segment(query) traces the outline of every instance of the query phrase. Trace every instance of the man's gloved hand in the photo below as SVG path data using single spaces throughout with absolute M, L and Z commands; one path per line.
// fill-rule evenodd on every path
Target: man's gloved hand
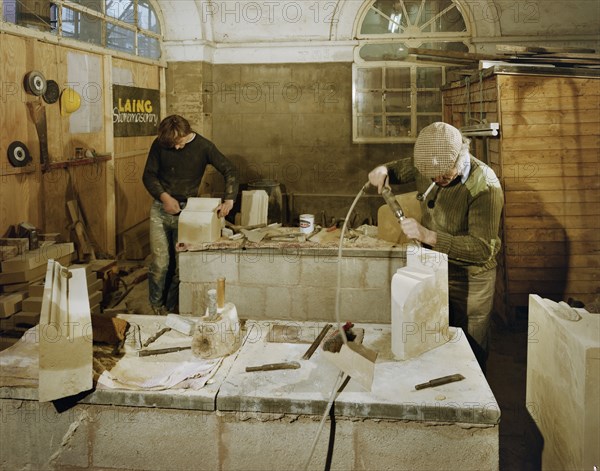
M 374 186 L 378 188 L 378 193 L 382 193 L 381 192 L 387 181 L 388 175 L 388 169 L 384 166 L 378 166 L 371 171 L 368 175 L 369 183 Z
M 234 201 L 232 200 L 224 200 L 217 208 L 217 213 L 219 217 L 223 217 L 227 216 L 233 207 Z

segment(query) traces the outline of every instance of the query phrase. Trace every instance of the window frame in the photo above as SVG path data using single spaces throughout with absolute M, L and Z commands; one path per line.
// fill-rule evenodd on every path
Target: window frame
M 471 31 L 472 27 L 468 21 L 468 16 L 463 14 L 460 4 L 454 0 L 450 0 L 452 4 L 441 10 L 422 24 L 417 22 L 412 27 L 425 26 L 454 8 L 461 14 L 464 25 L 464 31 L 457 31 L 421 32 L 415 35 L 415 28 L 411 27 L 409 36 L 400 31 L 395 33 L 384 32 L 380 33 L 361 33 L 363 23 L 372 9 L 377 10 L 381 16 L 389 21 L 390 17 L 374 6 L 378 0 L 370 0 L 363 7 L 357 19 L 355 32 L 358 43 L 354 50 L 354 60 L 352 66 L 352 138 L 354 143 L 414 143 L 418 133 L 419 116 L 430 115 L 437 115 L 441 121 L 443 114 L 443 103 L 440 96 L 440 111 L 432 112 L 421 112 L 418 108 L 418 93 L 430 91 L 425 88 L 417 88 L 417 72 L 419 68 L 440 68 L 442 76 L 442 85 L 446 80 L 446 64 L 441 61 L 423 62 L 406 56 L 400 57 L 396 60 L 367 60 L 361 57 L 360 52 L 362 48 L 368 45 L 383 45 L 403 42 L 406 48 L 419 47 L 426 43 L 463 43 L 468 51 L 473 47 L 471 42 L 472 36 Z M 385 69 L 410 67 L 410 109 L 411 123 L 409 136 L 401 136 L 387 135 L 387 118 L 398 114 L 387 112 L 385 108 L 385 95 L 388 90 L 385 85 Z M 358 88 L 359 70 L 377 68 L 381 69 L 382 81 L 381 89 L 382 95 L 381 113 L 364 113 L 359 110 L 360 105 L 358 96 L 363 89 Z M 360 121 L 364 116 L 379 116 L 382 128 L 380 136 L 369 135 L 361 132 Z M 425 10 L 428 0 L 421 0 L 417 17 L 420 21 L 421 12 Z M 402 9 L 406 15 L 406 6 L 402 0 Z

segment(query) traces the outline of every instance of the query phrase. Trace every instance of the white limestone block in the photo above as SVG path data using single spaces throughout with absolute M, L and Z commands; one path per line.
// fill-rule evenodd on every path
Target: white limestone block
M 217 198 L 189 198 L 186 207 L 179 215 L 178 228 L 178 243 L 191 245 L 204 243 L 213 242 L 219 239 L 221 235 L 221 229 L 223 220 L 218 217 L 216 209 L 221 203 L 221 200 Z
M 583 309 L 577 309 L 577 316 L 572 320 L 562 314 L 560 303 L 531 294 L 529 298 L 528 321 L 526 404 L 543 437 L 542 470 L 591 469 L 600 464 L 600 353 L 600 315 L 590 313 Z
M 391 297 L 392 321 L 392 351 L 397 359 L 404 360 L 416 357 L 425 352 L 444 344 L 450 339 L 449 324 L 448 275 L 447 258 L 442 254 L 422 247 L 410 246 L 407 250 L 407 266 L 400 268 L 392 278 Z
M 77 394 L 92 388 L 93 371 L 92 366 L 93 351 L 92 344 L 90 307 L 88 298 L 86 273 L 84 268 L 69 270 L 53 260 L 48 260 L 39 326 L 39 401 L 46 402 Z
M 268 204 L 269 198 L 267 192 L 264 190 L 249 190 L 242 192 L 241 213 L 241 225 L 246 226 L 263 224 L 267 224 L 268 220 Z
M 212 359 L 230 355 L 239 349 L 242 337 L 239 320 L 236 307 L 233 303 L 225 303 L 224 307 L 218 311 L 218 316 L 213 320 L 208 318 L 208 316 L 198 319 L 192 341 L 192 353 L 197 356 L 204 359 Z

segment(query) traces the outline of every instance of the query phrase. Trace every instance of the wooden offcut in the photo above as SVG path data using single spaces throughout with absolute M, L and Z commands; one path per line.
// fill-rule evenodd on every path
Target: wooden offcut
M 129 229 L 122 234 L 122 245 L 124 258 L 128 260 L 144 260 L 150 253 L 149 223 L 149 219 L 147 219 Z

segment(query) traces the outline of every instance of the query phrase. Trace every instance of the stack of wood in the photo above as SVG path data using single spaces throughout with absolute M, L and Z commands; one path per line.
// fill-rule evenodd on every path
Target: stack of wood
M 50 241 L 43 234 L 39 236 L 41 241 L 39 249 L 29 250 L 29 240 L 25 238 L 8 238 L 0 239 L 1 270 L 0 277 L 0 350 L 13 344 L 25 331 L 39 322 L 47 263 L 50 258 L 71 269 L 85 267 L 90 308 L 91 314 L 99 314 L 106 290 L 110 290 L 111 279 L 110 274 L 116 267 L 116 260 L 96 260 L 83 264 L 70 264 L 75 256 L 75 248 L 73 243 L 57 243 Z

